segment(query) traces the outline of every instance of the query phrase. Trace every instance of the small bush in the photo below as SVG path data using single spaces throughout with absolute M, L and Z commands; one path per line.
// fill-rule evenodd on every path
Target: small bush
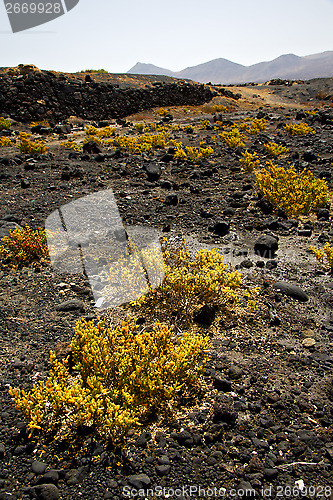
M 245 145 L 243 141 L 246 138 L 245 135 L 240 133 L 239 129 L 237 127 L 233 127 L 231 130 L 220 133 L 217 137 L 221 137 L 226 143 L 228 146 L 233 148 L 238 147 L 244 147 Z
M 310 133 L 314 134 L 317 132 L 306 123 L 301 123 L 299 124 L 296 123 L 292 124 L 287 124 L 283 127 L 289 135 L 306 135 Z
M 331 272 L 333 272 L 333 247 L 327 242 L 326 242 L 323 250 L 317 249 L 311 246 L 310 247 L 310 248 L 312 252 L 321 263 L 325 265 L 327 263 L 330 268 Z
M 67 141 L 62 141 L 59 145 L 65 148 L 68 148 L 78 152 L 82 151 L 82 146 L 73 140 L 69 140 Z
M 49 255 L 45 231 L 40 228 L 32 230 L 28 225 L 22 228 L 16 228 L 10 232 L 10 236 L 6 236 L 1 239 L 2 244 L 0 247 L 0 259 L 6 261 L 11 265 L 15 267 L 23 267 L 37 261 L 37 262 L 49 260 Z
M 52 368 L 47 381 L 41 381 L 28 392 L 23 389 L 10 387 L 9 394 L 14 398 L 16 408 L 22 411 L 29 420 L 30 435 L 45 428 L 55 431 L 61 427 L 74 428 L 84 425 L 100 435 L 112 439 L 115 444 L 120 444 L 127 430 L 138 425 L 140 417 L 149 410 L 160 412 L 166 409 L 172 409 L 182 397 L 190 395 L 198 387 L 207 357 L 204 352 L 208 347 L 208 339 L 198 335 L 183 333 L 175 337 L 167 326 L 157 322 L 151 331 L 140 329 L 135 322 L 128 318 L 119 326 L 106 327 L 104 322 L 99 320 L 97 324 L 81 320 L 76 325 L 71 346 L 74 368 L 78 375 L 71 377 L 67 367 L 68 359 L 63 362 L 58 361 L 52 351 L 50 358 Z
M 255 172 L 257 186 L 262 195 L 271 202 L 276 209 L 280 208 L 284 210 L 288 216 L 294 216 L 305 215 L 327 204 L 330 198 L 326 181 L 319 179 L 314 179 L 313 174 L 305 169 L 301 172 L 296 172 L 294 165 L 287 168 L 273 164 L 271 160 L 270 162 L 266 162 L 267 170 L 263 169 Z
M 202 122 L 201 120 L 201 124 L 200 128 L 204 130 L 207 130 L 211 125 L 210 121 L 208 120 L 203 120 Z
M 249 124 L 243 124 L 245 125 L 244 127 L 246 132 L 251 135 L 255 135 L 265 130 L 267 124 L 267 120 L 263 119 L 255 119 Z
M 233 309 L 239 302 L 240 297 L 253 298 L 255 290 L 248 291 L 242 283 L 241 274 L 237 271 L 227 271 L 228 265 L 224 263 L 223 257 L 217 249 L 208 250 L 206 249 L 198 251 L 192 259 L 185 243 L 181 247 L 171 251 L 167 240 L 163 250 L 165 273 L 165 277 L 161 285 L 136 301 L 132 302 L 133 307 L 142 308 L 169 321 L 172 314 L 179 312 L 179 323 L 187 327 L 192 325 L 193 311 L 204 305 L 209 305 L 219 309 Z M 250 299 L 249 305 L 255 305 Z
M 142 135 L 138 137 L 132 137 L 120 136 L 113 139 L 111 143 L 118 145 L 120 148 L 128 150 L 131 154 L 142 154 L 143 152 L 147 152 L 153 149 L 164 148 L 166 147 L 168 135 L 170 134 L 164 131 L 156 134 L 147 133 Z
M 278 156 L 289 153 L 289 149 L 281 145 L 279 145 L 273 142 L 269 142 L 268 144 L 264 144 L 264 146 L 268 153 L 272 156 Z
M 18 145 L 16 146 L 20 151 L 21 153 L 34 155 L 46 153 L 48 149 L 47 145 L 46 147 L 44 141 L 35 140 L 35 141 L 30 140 L 31 135 L 23 133 L 20 133 L 20 141 Z
M 247 171 L 251 172 L 257 168 L 259 167 L 260 163 L 259 157 L 257 153 L 256 152 L 252 153 L 250 153 L 247 149 L 246 151 L 241 153 L 242 157 L 239 161 L 244 167 Z
M 7 129 L 9 129 L 11 125 L 11 121 L 7 119 L 3 118 L 5 117 L 0 116 L 0 131 Z
M 160 108 L 156 110 L 156 113 L 162 117 L 168 114 L 170 112 L 166 109 L 164 108 Z
M 16 142 L 7 137 L 0 137 L 0 147 L 4 147 L 13 146 L 15 143 Z
M 48 128 L 50 127 L 50 123 L 46 120 L 41 120 L 43 121 L 37 121 L 31 122 L 29 126 L 32 128 L 32 127 L 39 126 L 43 126 Z
M 138 132 L 142 132 L 144 130 L 145 126 L 145 124 L 143 123 L 136 123 L 135 122 L 134 127 Z
M 198 147 L 194 147 L 184 146 L 182 142 L 175 141 L 174 139 L 169 142 L 175 147 L 175 153 L 174 157 L 180 159 L 191 161 L 195 163 L 205 158 L 207 158 L 211 155 L 214 154 L 214 150 L 210 147 L 203 148 L 202 146 Z

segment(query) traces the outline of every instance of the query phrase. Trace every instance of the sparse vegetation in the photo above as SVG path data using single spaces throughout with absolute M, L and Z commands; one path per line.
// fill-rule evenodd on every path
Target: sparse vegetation
M 272 161 L 266 162 L 267 168 L 255 171 L 257 185 L 259 190 L 266 199 L 269 200 L 276 209 L 280 208 L 284 210 L 287 216 L 296 216 L 308 214 L 309 212 L 314 211 L 328 203 L 330 196 L 327 183 L 323 180 L 314 178 L 312 173 L 305 169 L 301 172 L 297 172 L 293 164 L 287 168 L 272 163 Z
M 35 155 L 39 154 L 43 154 L 47 152 L 48 148 L 45 144 L 45 142 L 44 141 L 36 140 L 34 141 L 30 139 L 31 135 L 29 134 L 24 133 L 20 133 L 20 137 L 19 135 L 20 140 L 17 146 L 16 146 L 21 152 L 22 153 Z
M 3 118 L 5 117 L 0 116 L 0 131 L 4 130 L 8 130 L 11 126 L 11 121 L 8 119 Z
M 312 252 L 316 257 L 318 261 L 325 265 L 327 264 L 330 268 L 330 271 L 333 272 L 333 247 L 327 242 L 326 242 L 323 249 L 322 250 L 314 248 L 315 247 L 310 246 L 310 248 Z
M 289 135 L 306 135 L 310 133 L 315 135 L 316 131 L 306 123 L 290 123 L 292 124 L 287 124 L 283 127 Z
M 40 228 L 33 230 L 28 225 L 22 228 L 16 228 L 10 231 L 10 235 L 2 238 L 0 248 L 0 260 L 11 266 L 20 268 L 28 265 L 34 262 L 49 261 L 49 256 L 45 231 Z
M 273 142 L 268 142 L 270 143 L 264 144 L 264 146 L 268 153 L 272 156 L 280 156 L 288 153 L 289 151 L 289 149 L 283 146 Z
M 258 154 L 255 152 L 251 153 L 251 152 L 247 150 L 243 152 L 242 151 L 241 156 L 242 156 L 239 161 L 244 167 L 247 171 L 251 172 L 260 166 L 260 160 Z
M 119 326 L 107 326 L 100 319 L 96 325 L 91 321 L 80 320 L 76 325 L 71 345 L 74 368 L 77 375 L 71 376 L 68 369 L 68 359 L 63 362 L 58 361 L 52 351 L 50 357 L 52 368 L 47 381 L 41 381 L 28 392 L 23 389 L 10 387 L 9 392 L 14 399 L 16 408 L 22 411 L 29 421 L 30 436 L 44 427 L 55 432 L 62 427 L 77 428 L 84 425 L 90 427 L 93 432 L 110 439 L 117 444 L 121 443 L 126 432 L 139 424 L 140 417 L 149 411 L 161 412 L 172 409 L 180 399 L 193 393 L 198 387 L 207 357 L 208 339 L 199 335 L 183 333 L 175 337 L 170 328 L 158 322 L 153 327 L 151 331 L 140 330 L 135 321 L 128 318 Z

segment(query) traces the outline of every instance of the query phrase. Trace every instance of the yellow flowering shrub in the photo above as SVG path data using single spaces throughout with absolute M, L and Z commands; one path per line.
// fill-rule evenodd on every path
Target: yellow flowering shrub
M 82 151 L 82 146 L 76 142 L 72 139 L 71 139 L 67 141 L 62 141 L 60 144 L 62 147 L 71 149 L 75 151 Z
M 9 129 L 11 125 L 11 121 L 7 119 L 3 118 L 5 117 L 0 116 L 0 131 L 7 129 Z
M 50 127 L 50 123 L 46 120 L 43 120 L 39 121 L 35 121 L 31 122 L 29 126 L 32 128 L 32 127 L 39 126 L 43 126 L 48 128 Z
M 243 141 L 247 138 L 246 137 L 245 135 L 240 133 L 239 129 L 237 127 L 233 127 L 231 130 L 225 131 L 217 135 L 216 138 L 222 138 L 226 143 L 229 147 L 244 147 L 245 145 Z
M 258 154 L 255 152 L 252 153 L 247 150 L 243 152 L 242 151 L 241 156 L 242 156 L 239 161 L 244 167 L 247 171 L 251 172 L 257 168 L 258 168 L 260 164 L 260 160 Z
M 115 445 L 121 443 L 125 434 L 129 429 L 139 425 L 140 416 L 153 409 L 160 412 L 166 409 L 172 409 L 181 398 L 192 393 L 198 388 L 203 370 L 208 358 L 205 352 L 210 344 L 207 337 L 185 333 L 175 337 L 169 327 L 157 322 L 150 332 L 140 328 L 129 316 L 120 326 L 106 326 L 104 321 L 99 319 L 97 323 L 81 320 L 76 325 L 71 346 L 75 376 L 71 376 L 68 367 L 68 358 L 64 361 L 58 361 L 52 351 L 50 357 L 52 368 L 46 381 L 41 381 L 27 392 L 23 389 L 10 387 L 9 394 L 14 398 L 16 408 L 24 413 L 29 421 L 30 435 L 45 428 L 55 431 L 61 428 L 76 428 L 83 425 L 90 427 L 91 431 L 112 440 Z
M 315 130 L 306 123 L 301 123 L 299 124 L 295 123 L 290 123 L 292 124 L 287 124 L 283 127 L 289 135 L 306 135 L 310 133 L 315 134 L 316 132 Z
M 48 147 L 46 146 L 44 141 L 34 140 L 36 141 L 30 140 L 31 135 L 29 134 L 24 133 L 20 133 L 18 146 L 16 146 L 20 151 L 21 153 L 34 155 L 47 153 Z
M 289 149 L 283 146 L 273 142 L 268 142 L 270 143 L 264 144 L 264 146 L 268 153 L 272 156 L 280 156 L 289 152 Z
M 242 283 L 241 274 L 237 271 L 228 271 L 228 265 L 224 263 L 223 257 L 217 249 L 209 250 L 205 249 L 197 252 L 192 259 L 185 243 L 174 251 L 169 250 L 169 244 L 165 239 L 165 245 L 163 253 L 164 258 L 165 276 L 161 285 L 139 299 L 132 302 L 133 307 L 144 308 L 163 316 L 170 321 L 170 313 L 176 310 L 180 312 L 180 323 L 188 327 L 192 322 L 193 311 L 203 305 L 210 305 L 220 309 L 227 308 L 232 309 L 238 302 L 239 297 L 251 298 L 256 290 L 248 291 Z
M 270 201 L 275 208 L 281 208 L 286 212 L 287 216 L 296 216 L 308 214 L 309 212 L 314 211 L 328 203 L 330 196 L 327 183 L 323 180 L 314 178 L 312 173 L 305 169 L 301 172 L 297 172 L 293 164 L 288 168 L 276 165 L 271 161 L 266 162 L 267 169 L 257 170 L 255 173 L 257 186 L 259 190 L 266 199 Z
M 6 137 L 0 137 L 0 147 L 4 147 L 13 146 L 15 143 L 10 138 Z
M 247 133 L 251 135 L 255 135 L 265 130 L 267 124 L 267 120 L 263 119 L 254 119 L 252 122 L 243 124 L 240 128 L 244 128 Z
M 329 266 L 331 271 L 333 271 L 333 247 L 327 242 L 326 242 L 323 249 L 322 250 L 314 248 L 315 247 L 310 246 L 310 248 L 312 252 L 320 262 L 324 264 L 324 266 L 326 262 Z

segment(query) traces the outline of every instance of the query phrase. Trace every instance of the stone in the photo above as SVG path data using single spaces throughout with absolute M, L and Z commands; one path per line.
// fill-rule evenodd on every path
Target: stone
M 178 198 L 177 194 L 170 194 L 168 195 L 167 195 L 164 201 L 165 205 L 170 206 L 177 206 L 178 204 Z
M 45 471 L 46 467 L 46 463 L 37 461 L 34 461 L 32 464 L 31 469 L 32 467 L 32 472 L 34 472 L 36 474 L 43 474 Z
M 90 140 L 83 145 L 83 152 L 85 153 L 92 154 L 96 154 L 101 153 L 101 150 L 96 142 L 92 140 Z
M 151 182 L 158 181 L 162 173 L 161 167 L 158 164 L 154 163 L 149 163 L 145 168 L 147 175 L 148 180 Z
M 195 311 L 193 315 L 193 321 L 200 324 L 205 326 L 209 326 L 214 322 L 215 318 L 216 311 L 214 306 L 212 306 L 206 304 L 206 305 L 202 306 L 199 310 Z
M 31 489 L 36 496 L 37 500 L 58 500 L 60 497 L 60 493 L 58 488 L 53 484 L 42 484 L 31 488 Z
M 138 474 L 136 475 L 131 475 L 128 477 L 128 481 L 130 485 L 137 489 L 137 490 L 144 489 L 150 486 L 151 482 L 151 480 L 148 475 L 144 474 Z
M 219 221 L 216 221 L 212 228 L 213 232 L 218 235 L 223 237 L 224 236 L 229 233 L 230 228 L 230 224 L 228 222 L 221 220 L 217 220 Z
M 80 300 L 76 299 L 72 299 L 64 302 L 56 306 L 56 310 L 59 311 L 63 312 L 76 311 L 80 310 L 80 311 L 84 310 L 84 303 Z
M 262 257 L 266 258 L 271 259 L 274 257 L 275 253 L 278 249 L 278 239 L 270 235 L 264 234 L 257 239 L 254 245 L 254 250 L 256 254 L 261 256 Z
M 225 392 L 231 392 L 232 388 L 232 386 L 231 382 L 225 379 L 222 379 L 218 377 L 214 377 L 213 381 L 213 385 L 218 391 Z
M 308 295 L 299 287 L 296 285 L 282 281 L 280 281 L 273 284 L 273 288 L 301 302 L 307 302 L 309 299 Z
M 314 346 L 316 343 L 316 341 L 312 338 L 305 338 L 302 342 L 303 347 L 309 348 Z
M 160 465 L 156 466 L 156 471 L 158 475 L 163 476 L 167 475 L 170 471 L 171 470 L 171 466 L 169 465 Z

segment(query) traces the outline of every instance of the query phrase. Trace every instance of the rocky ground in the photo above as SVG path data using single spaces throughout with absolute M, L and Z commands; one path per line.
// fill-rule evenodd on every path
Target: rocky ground
M 48 374 L 49 352 L 57 343 L 71 340 L 75 323 L 81 317 L 98 317 L 89 285 L 83 276 L 60 274 L 49 265 L 14 270 L 1 266 L 0 317 L 1 326 L 0 347 L 0 499 L 114 499 L 128 497 L 200 498 L 206 496 L 221 498 L 333 498 L 333 391 L 332 378 L 333 356 L 333 278 L 316 260 L 309 250 L 310 245 L 321 247 L 325 241 L 333 242 L 332 212 L 328 209 L 296 220 L 272 212 L 271 207 L 256 196 L 254 175 L 242 169 L 239 159 L 242 150 L 212 140 L 214 119 L 207 107 L 167 108 L 172 116 L 162 124 L 194 125 L 194 132 L 172 131 L 172 138 L 195 147 L 203 140 L 215 150 L 213 155 L 197 164 L 177 159 L 163 149 L 137 156 L 105 146 L 100 153 L 73 152 L 59 145 L 73 133 L 84 136 L 78 120 L 74 129 L 44 136 L 50 152 L 35 158 L 20 154 L 12 147 L 0 149 L 1 237 L 14 225 L 42 226 L 52 211 L 74 199 L 109 188 L 113 190 L 125 226 L 148 225 L 173 242 L 185 239 L 192 250 L 202 247 L 218 247 L 232 266 L 240 269 L 245 282 L 259 287 L 259 310 L 251 321 L 218 321 L 209 330 L 212 342 L 211 359 L 206 371 L 207 393 L 202 399 L 180 409 L 173 419 L 155 421 L 153 425 L 129 436 L 126 461 L 103 443 L 89 437 L 80 453 L 65 442 L 30 441 L 27 437 L 26 421 L 14 408 L 8 392 L 9 385 L 28 388 Z M 290 161 L 298 168 L 308 168 L 317 177 L 326 178 L 331 190 L 333 111 L 329 104 L 333 80 L 319 80 L 292 85 L 248 86 L 230 90 L 242 93 L 242 99 L 217 98 L 216 102 L 228 106 L 220 118 L 225 125 L 259 117 L 267 120 L 266 130 L 247 139 L 246 148 L 258 153 L 263 164 L 269 158 L 263 145 L 271 140 L 287 146 L 290 151 L 282 163 Z M 159 122 L 161 118 L 152 110 L 116 123 L 117 134 L 139 135 L 133 124 L 143 120 Z M 316 130 L 316 135 L 288 136 L 282 126 L 295 120 L 306 122 Z M 254 252 L 259 238 L 263 238 L 267 251 L 264 257 Z M 12 130 L 28 130 L 27 125 L 13 124 Z M 205 118 L 212 124 L 206 130 L 199 127 Z M 155 177 L 148 173 L 150 164 L 155 164 Z M 61 305 L 74 299 L 69 311 Z M 273 240 L 277 249 L 274 255 L 269 252 Z M 306 114 L 303 110 L 317 110 L 315 114 Z M 275 285 L 282 281 L 290 285 Z

